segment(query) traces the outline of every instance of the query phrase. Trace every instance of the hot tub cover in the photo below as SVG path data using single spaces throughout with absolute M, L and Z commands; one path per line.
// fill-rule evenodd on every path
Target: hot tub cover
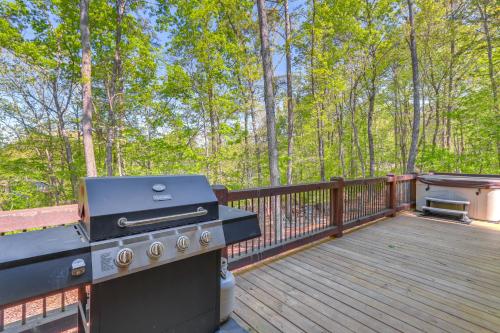
M 482 189 L 496 189 L 500 188 L 500 176 L 488 175 L 486 176 L 466 175 L 434 174 L 427 175 L 422 175 L 417 177 L 417 180 L 425 184 L 440 186 L 457 187 L 475 188 Z

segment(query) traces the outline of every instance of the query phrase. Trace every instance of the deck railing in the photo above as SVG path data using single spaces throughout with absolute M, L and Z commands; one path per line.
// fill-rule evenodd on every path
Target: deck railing
M 409 208 L 415 201 L 414 188 L 416 175 L 389 176 L 385 177 L 346 180 L 334 176 L 329 182 L 260 188 L 230 191 L 223 186 L 214 186 L 214 190 L 221 204 L 252 211 L 258 214 L 262 234 L 260 238 L 235 244 L 227 248 L 227 252 L 230 268 L 238 268 L 328 236 L 341 236 L 343 231 L 383 217 L 393 215 L 396 211 Z
M 262 237 L 229 246 L 225 251 L 232 269 L 241 267 L 323 238 L 332 236 L 341 237 L 345 230 L 373 221 L 382 217 L 394 215 L 397 211 L 409 209 L 415 204 L 415 190 L 416 174 L 359 179 L 345 179 L 334 177 L 329 181 L 309 184 L 291 185 L 229 191 L 223 186 L 213 186 L 219 203 L 256 212 L 258 216 L 262 233 Z M 0 308 L 0 332 L 37 327 L 37 332 L 47 332 L 75 327 L 75 304 L 88 286 L 80 286 L 79 288 L 66 291 L 55 291 L 49 294 Z M 0 235 L 12 232 L 20 232 L 72 223 L 78 219 L 76 205 L 9 212 L 0 212 Z M 18 314 L 13 319 L 12 313 Z

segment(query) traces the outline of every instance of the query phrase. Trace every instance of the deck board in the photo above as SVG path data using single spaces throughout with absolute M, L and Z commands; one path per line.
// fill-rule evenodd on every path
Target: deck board
M 469 225 L 447 222 L 440 219 L 424 218 L 408 215 L 400 215 L 347 234 L 343 238 L 330 240 L 278 260 L 267 263 L 237 276 L 237 298 L 235 319 L 250 332 L 465 332 L 500 332 L 500 227 L 476 222 Z

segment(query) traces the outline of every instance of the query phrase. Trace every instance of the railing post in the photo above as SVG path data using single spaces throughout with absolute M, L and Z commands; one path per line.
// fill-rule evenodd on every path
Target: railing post
M 417 171 L 411 174 L 415 177 L 411 180 L 410 203 L 410 208 L 415 209 L 416 207 L 416 183 L 418 175 Z
M 331 219 L 333 219 L 332 224 L 336 226 L 338 231 L 337 232 L 336 237 L 342 237 L 343 233 L 343 207 L 344 199 L 343 201 L 344 193 L 344 179 L 341 177 L 331 177 L 330 180 L 338 185 L 336 188 L 334 186 L 330 191 L 330 198 L 331 202 L 330 206 L 333 213 L 331 213 Z
M 388 174 L 387 177 L 388 177 L 389 187 L 389 209 L 393 210 L 391 211 L 393 212 L 389 215 L 394 218 L 397 208 L 397 186 L 396 175 L 392 174 Z
M 218 200 L 219 205 L 227 205 L 228 203 L 228 194 L 229 192 L 227 188 L 223 185 L 212 185 L 212 189 Z M 227 247 L 224 247 L 221 251 L 221 257 L 228 258 L 228 254 Z
M 228 189 L 223 185 L 212 185 L 212 189 L 218 200 L 218 203 L 221 205 L 227 205 L 228 201 Z
M 0 332 L 3 332 L 4 330 L 4 310 L 3 306 L 0 306 Z

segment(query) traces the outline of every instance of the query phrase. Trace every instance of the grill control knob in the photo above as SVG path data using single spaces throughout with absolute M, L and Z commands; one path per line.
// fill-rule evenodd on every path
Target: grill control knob
M 185 251 L 190 245 L 190 241 L 188 237 L 183 235 L 178 238 L 177 241 L 176 245 L 178 250 L 181 251 Z
M 209 231 L 203 231 L 200 236 L 200 244 L 204 246 L 208 246 L 212 238 L 211 232 Z
M 157 259 L 161 257 L 163 255 L 164 251 L 164 247 L 162 243 L 158 241 L 154 241 L 150 246 L 147 252 L 148 256 L 153 259 Z
M 115 260 L 115 264 L 120 267 L 127 267 L 132 262 L 133 256 L 133 251 L 129 248 L 122 248 L 117 254 Z

